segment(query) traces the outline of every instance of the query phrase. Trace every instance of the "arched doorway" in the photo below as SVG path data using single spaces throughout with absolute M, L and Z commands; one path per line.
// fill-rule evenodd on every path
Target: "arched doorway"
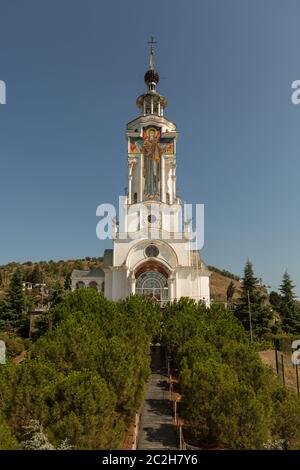
M 160 265 L 156 263 L 148 263 L 138 270 L 135 275 L 136 279 L 135 292 L 140 295 L 146 296 L 158 302 L 162 305 L 168 301 L 169 299 L 168 278 L 168 274 L 164 268 Z

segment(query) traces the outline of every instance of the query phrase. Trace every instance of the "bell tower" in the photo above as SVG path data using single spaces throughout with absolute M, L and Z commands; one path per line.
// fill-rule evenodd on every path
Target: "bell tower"
M 155 41 L 151 37 L 149 67 L 144 76 L 146 91 L 135 100 L 139 111 L 138 117 L 128 123 L 126 127 L 127 158 L 128 164 L 128 194 L 120 199 L 119 220 L 114 222 L 113 249 L 105 250 L 102 268 L 100 273 L 92 271 L 74 271 L 72 275 L 72 288 L 97 282 L 108 299 L 117 300 L 136 294 L 146 296 L 159 303 L 162 308 L 169 302 L 185 297 L 210 305 L 209 271 L 202 260 L 196 242 L 196 250 L 193 244 L 192 220 L 191 216 L 186 217 L 186 207 L 177 195 L 176 186 L 176 145 L 178 137 L 176 124 L 165 117 L 167 99 L 157 91 L 159 76 L 154 63 L 154 49 Z
M 113 250 L 106 250 L 103 267 L 105 274 L 105 296 L 115 300 L 133 294 L 146 296 L 160 303 L 162 307 L 167 303 L 184 296 L 209 304 L 210 300 L 209 289 L 209 272 L 200 258 L 199 251 L 192 248 L 192 229 L 191 218 L 185 218 L 185 208 L 176 191 L 176 147 L 178 136 L 176 124 L 164 116 L 168 101 L 157 89 L 159 82 L 159 75 L 155 67 L 154 56 L 155 41 L 151 37 L 149 67 L 144 76 L 146 91 L 136 99 L 136 103 L 140 114 L 126 125 L 127 160 L 128 164 L 128 194 L 122 198 L 119 216 L 113 236 Z
M 154 47 L 155 41 L 151 37 L 149 68 L 145 73 L 144 80 L 147 88 L 146 92 L 138 97 L 136 101 L 140 116 L 127 124 L 126 136 L 128 147 L 128 204 L 151 202 L 159 202 L 167 204 L 173 204 L 177 202 L 176 191 L 176 143 L 178 136 L 175 123 L 165 118 L 164 113 L 167 103 L 167 99 L 156 90 L 159 82 L 159 75 L 154 66 Z

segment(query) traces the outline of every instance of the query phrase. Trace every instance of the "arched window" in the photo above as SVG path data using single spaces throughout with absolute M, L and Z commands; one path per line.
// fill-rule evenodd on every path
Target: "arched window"
M 169 204 L 170 204 L 170 195 L 167 191 L 166 196 L 166 203 Z
M 168 280 L 166 276 L 162 273 L 158 271 L 146 271 L 139 275 L 136 281 L 136 294 L 137 294 L 149 297 L 160 302 L 168 301 Z
M 98 285 L 96 281 L 92 281 L 89 283 L 89 287 L 97 290 L 98 289 Z
M 76 284 L 76 289 L 80 289 L 85 287 L 85 285 L 83 281 L 78 281 Z
M 105 289 L 105 283 L 103 280 L 101 287 L 101 292 L 104 293 Z
M 134 195 L 133 199 L 133 203 L 136 204 L 137 202 L 137 192 L 135 192 Z

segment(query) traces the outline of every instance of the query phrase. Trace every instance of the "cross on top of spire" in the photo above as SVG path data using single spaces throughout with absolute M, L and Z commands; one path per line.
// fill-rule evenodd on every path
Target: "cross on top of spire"
M 154 46 L 157 42 L 155 41 L 153 36 L 151 36 L 150 41 L 148 41 L 149 46 L 150 44 L 150 70 L 154 70 Z

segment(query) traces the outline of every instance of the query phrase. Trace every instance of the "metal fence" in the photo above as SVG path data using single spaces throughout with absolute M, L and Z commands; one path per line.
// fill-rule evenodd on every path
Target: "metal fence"
M 298 397 L 300 393 L 299 386 L 299 370 L 298 365 L 294 365 L 291 360 L 292 352 L 283 352 L 276 349 L 274 350 L 275 358 L 275 362 L 276 372 L 281 381 L 284 386 L 297 392 Z
M 193 446 L 185 441 L 183 429 L 184 429 L 183 422 L 179 415 L 179 405 L 176 395 L 175 397 L 174 389 L 172 373 L 170 366 L 169 358 L 166 359 L 167 367 L 167 371 L 169 382 L 169 398 L 172 408 L 173 417 L 176 428 L 178 439 L 178 445 L 180 450 L 201 450 L 199 447 Z

